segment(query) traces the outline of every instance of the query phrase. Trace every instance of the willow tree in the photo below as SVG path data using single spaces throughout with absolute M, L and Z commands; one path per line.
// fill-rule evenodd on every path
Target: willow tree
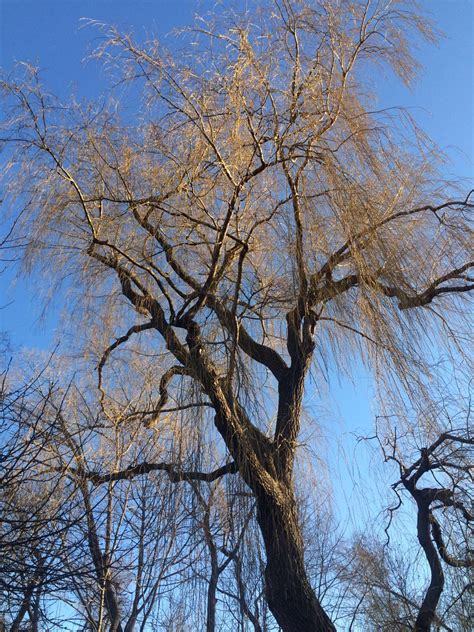
M 335 628 L 319 603 L 307 577 L 295 490 L 295 461 L 300 433 L 305 381 L 313 367 L 317 387 L 323 362 L 339 370 L 357 356 L 374 367 L 374 375 L 410 397 L 426 395 L 430 370 L 429 336 L 445 334 L 454 343 L 468 291 L 472 289 L 468 216 L 474 205 L 439 176 L 435 150 L 404 118 L 376 110 L 371 80 L 375 71 L 410 83 L 417 68 L 410 46 L 418 38 L 434 39 L 432 31 L 408 2 L 274 0 L 257 6 L 251 14 L 212 15 L 184 34 L 185 46 L 167 52 L 156 40 L 143 44 L 104 26 L 104 42 L 97 54 L 121 89 L 122 109 L 114 98 L 95 105 L 61 104 L 44 91 L 34 70 L 24 79 L 3 81 L 8 119 L 2 136 L 16 147 L 7 175 L 7 205 L 21 212 L 16 235 L 28 235 L 27 263 L 41 263 L 48 276 L 75 275 L 77 313 L 87 333 L 99 331 L 98 383 L 104 407 L 122 424 L 139 413 L 151 440 L 159 441 L 163 415 L 187 415 L 187 438 L 205 436 L 214 443 L 215 470 L 187 470 L 178 450 L 172 463 L 132 463 L 122 471 L 94 473 L 95 484 L 163 469 L 174 480 L 213 480 L 231 474 L 240 476 L 256 499 L 257 517 L 266 552 L 265 588 L 269 606 L 283 631 L 330 630 Z M 137 408 L 131 400 L 126 406 L 109 396 L 114 356 L 138 336 L 156 355 L 153 380 L 147 384 L 148 395 Z

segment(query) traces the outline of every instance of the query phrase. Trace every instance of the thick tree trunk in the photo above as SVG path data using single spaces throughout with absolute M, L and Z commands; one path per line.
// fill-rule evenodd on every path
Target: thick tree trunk
M 417 530 L 418 539 L 422 547 L 430 567 L 431 577 L 430 583 L 417 616 L 414 628 L 414 632 L 429 632 L 435 617 L 437 606 L 444 588 L 444 576 L 443 571 L 439 557 L 430 536 L 430 514 L 429 509 L 430 499 L 423 498 L 422 494 L 427 490 L 416 490 L 415 498 L 417 502 L 418 509 Z
M 110 582 L 106 580 L 104 589 L 105 595 L 105 603 L 106 607 L 110 620 L 110 627 L 109 632 L 122 632 L 121 620 L 120 613 L 117 602 L 115 592 Z
M 257 517 L 266 549 L 265 589 L 267 604 L 283 632 L 335 632 L 335 627 L 317 599 L 306 573 L 304 561 L 304 548 L 298 521 L 292 477 L 292 472 L 300 424 L 301 403 L 303 395 L 304 378 L 314 347 L 312 341 L 306 341 L 304 347 L 300 337 L 301 317 L 295 325 L 297 313 L 289 323 L 289 337 L 288 346 L 292 362 L 290 369 L 279 369 L 279 399 L 275 432 L 275 439 L 271 441 L 253 425 L 231 391 L 224 391 L 216 370 L 205 363 L 200 355 L 194 360 L 198 364 L 200 380 L 216 411 L 214 422 L 236 463 L 243 480 L 254 491 L 257 507 Z M 192 340 L 189 333 L 187 339 L 190 349 Z
M 303 543 L 297 517 L 294 495 L 291 489 L 287 489 L 277 496 L 263 492 L 257 493 L 257 517 L 263 537 L 266 551 L 267 563 L 265 571 L 265 579 L 266 597 L 271 611 L 284 632 L 334 632 L 336 629 L 318 601 L 310 584 L 305 570 L 304 561 Z

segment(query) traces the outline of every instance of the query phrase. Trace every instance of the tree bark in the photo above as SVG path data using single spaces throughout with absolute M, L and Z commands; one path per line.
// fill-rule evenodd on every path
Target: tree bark
M 29 608 L 31 600 L 33 589 L 29 587 L 26 592 L 20 608 L 16 616 L 11 625 L 10 632 L 19 632 L 21 624 Z
M 286 488 L 278 496 L 260 491 L 257 495 L 257 517 L 264 541 L 267 560 L 265 572 L 265 586 L 267 602 L 272 613 L 284 632 L 335 632 L 335 627 L 323 609 L 316 597 L 307 576 L 304 563 L 303 543 L 297 517 L 295 498 L 291 488 Z
M 29 614 L 30 622 L 30 626 L 33 630 L 38 628 L 39 610 L 39 591 L 35 597 L 35 588 L 38 584 L 43 576 L 41 558 L 38 567 L 40 572 L 31 581 L 26 590 L 19 610 L 14 620 L 13 620 L 10 632 L 19 632 L 24 618 L 27 613 Z M 32 606 L 33 596 L 35 602 Z
M 109 569 L 106 560 L 106 556 L 102 553 L 99 542 L 89 491 L 86 482 L 83 480 L 79 483 L 84 502 L 88 530 L 87 531 L 87 536 L 89 548 L 96 572 L 97 582 L 104 594 L 104 601 L 110 624 L 109 632 L 122 632 L 121 615 L 119 606 L 114 587 L 108 576 Z
M 422 492 L 427 490 L 415 490 L 418 509 L 417 532 L 419 542 L 424 552 L 430 567 L 431 576 L 431 580 L 416 619 L 414 629 L 415 632 L 429 632 L 436 613 L 436 609 L 444 587 L 444 576 L 439 557 L 430 536 L 430 514 L 429 507 L 430 499 L 423 498 Z

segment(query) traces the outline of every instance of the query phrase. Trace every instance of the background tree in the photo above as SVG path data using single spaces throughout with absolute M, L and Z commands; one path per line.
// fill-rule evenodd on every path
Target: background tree
M 392 486 L 398 497 L 398 504 L 390 510 L 392 515 L 402 506 L 403 495 L 407 493 L 416 506 L 416 535 L 429 567 L 427 586 L 416 610 L 415 630 L 429 630 L 436 617 L 438 607 L 447 583 L 449 594 L 440 610 L 446 612 L 446 617 L 440 616 L 449 625 L 451 615 L 456 617 L 456 609 L 450 612 L 457 602 L 471 601 L 473 586 L 470 576 L 466 571 L 474 566 L 472 542 L 474 515 L 472 509 L 474 488 L 473 483 L 473 449 L 474 441 L 470 427 L 470 395 L 463 397 L 459 395 L 456 402 L 444 401 L 438 406 L 424 412 L 424 418 L 413 424 L 394 423 L 392 418 L 391 428 L 381 423 L 379 440 L 386 461 L 394 461 L 398 467 L 399 480 Z M 447 581 L 443 569 L 445 565 L 459 576 Z M 462 620 L 457 620 L 454 629 L 463 629 Z
M 62 485 L 45 473 L 41 463 L 41 447 L 31 441 L 32 435 L 41 425 L 45 415 L 49 393 L 42 399 L 37 398 L 38 381 L 33 381 L 22 387 L 10 391 L 8 371 L 3 374 L 0 397 L 0 429 L 3 441 L 1 455 L 0 531 L 1 535 L 0 552 L 0 600 L 2 612 L 12 631 L 23 630 L 40 630 L 49 620 L 47 604 L 49 598 L 59 594 L 70 576 L 61 566 L 61 553 L 67 549 L 64 527 L 67 509 L 62 497 Z
M 89 631 L 120 630 L 130 632 L 145 626 L 151 615 L 168 608 L 169 583 L 176 587 L 189 581 L 184 572 L 189 566 L 188 526 L 187 514 L 177 498 L 179 489 L 166 478 L 151 476 L 131 486 L 131 481 L 108 481 L 102 485 L 95 483 L 96 468 L 118 469 L 125 452 L 138 449 L 146 459 L 146 451 L 129 424 L 129 434 L 117 433 L 117 427 L 105 417 L 98 404 L 84 398 L 78 388 L 71 385 L 66 389 L 51 385 L 44 376 L 24 388 L 4 394 L 1 410 L 4 437 L 9 436 L 2 453 L 2 486 L 0 523 L 2 530 L 2 544 L 0 548 L 2 608 L 10 616 L 11 630 L 25 629 L 26 621 L 31 629 L 55 629 L 54 604 L 62 603 L 62 623 L 68 621 Z M 155 460 L 158 453 L 150 446 Z
M 135 451 L 124 469 L 87 473 L 89 481 L 105 483 L 163 470 L 175 481 L 198 480 L 211 482 L 225 474 L 238 473 L 255 498 L 257 518 L 266 553 L 265 588 L 268 605 L 283 631 L 335 629 L 314 593 L 307 574 L 295 489 L 295 468 L 305 381 L 312 367 L 318 385 L 320 358 L 340 369 L 357 357 L 373 367 L 380 384 L 411 398 L 429 398 L 429 379 L 435 364 L 428 337 L 449 331 L 448 344 L 456 341 L 468 292 L 473 288 L 469 216 L 474 205 L 437 174 L 433 148 L 410 127 L 408 137 L 386 112 L 377 112 L 366 91 L 369 72 L 384 65 L 409 83 L 417 67 L 410 50 L 415 37 L 434 37 L 426 21 L 404 3 L 280 1 L 267 3 L 257 15 L 229 15 L 202 21 L 189 34 L 193 54 L 169 54 L 155 41 L 144 46 L 107 27 L 105 41 L 98 53 L 123 81 L 143 84 L 143 99 L 132 122 L 108 104 L 60 106 L 42 87 L 34 70 L 23 80 L 5 80 L 2 85 L 9 114 L 3 138 L 16 148 L 6 180 L 8 205 L 23 213 L 16 229 L 29 233 L 26 262 L 58 268 L 58 275 L 75 274 L 79 313 L 86 324 L 86 334 L 117 337 L 97 358 L 103 407 L 114 410 L 117 427 L 126 434 L 137 413 L 128 382 L 120 386 L 129 403 L 117 402 L 111 358 L 135 336 L 157 356 L 154 382 L 144 385 L 146 408 L 139 411 L 150 440 L 159 440 L 163 416 L 173 408 L 187 436 L 187 456 L 203 442 L 214 446 L 212 470 L 188 470 L 179 450 L 168 462 L 144 463 Z

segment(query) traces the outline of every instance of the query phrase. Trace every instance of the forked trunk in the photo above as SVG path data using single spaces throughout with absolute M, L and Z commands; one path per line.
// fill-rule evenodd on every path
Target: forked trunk
M 297 517 L 295 500 L 292 490 L 285 490 L 284 494 L 278 498 L 263 492 L 257 494 L 257 516 L 265 545 L 267 562 L 265 573 L 266 598 L 271 611 L 284 632 L 334 632 L 336 629 L 318 601 L 310 584 L 305 569 L 304 562 L 303 543 Z

